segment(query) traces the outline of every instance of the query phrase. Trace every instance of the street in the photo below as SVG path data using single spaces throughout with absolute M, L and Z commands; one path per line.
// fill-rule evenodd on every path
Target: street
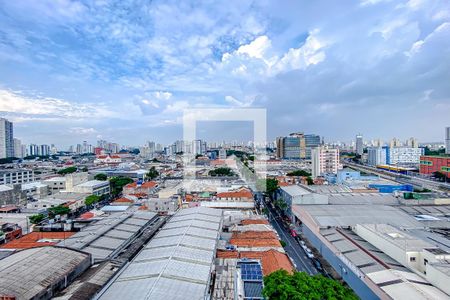
M 294 262 L 298 271 L 303 271 L 311 275 L 319 273 L 313 265 L 312 261 L 306 255 L 303 249 L 297 241 L 284 227 L 282 223 L 280 215 L 272 208 L 264 203 L 263 196 L 258 192 L 258 201 L 264 205 L 269 211 L 269 220 L 271 224 L 277 232 L 281 240 L 287 243 L 284 248 L 288 255 Z

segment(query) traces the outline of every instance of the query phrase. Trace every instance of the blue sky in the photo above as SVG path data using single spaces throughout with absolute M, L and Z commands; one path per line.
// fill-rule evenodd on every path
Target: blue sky
M 269 139 L 295 131 L 302 131 L 320 134 L 328 140 L 350 140 L 360 131 L 368 138 L 415 137 L 422 141 L 443 141 L 444 127 L 450 125 L 450 7 L 448 1 L 403 0 L 323 1 L 212 1 L 120 1 L 24 0 L 0 2 L 0 115 L 15 121 L 16 136 L 28 143 L 52 143 L 65 146 L 85 140 L 93 142 L 99 137 L 125 144 L 138 145 L 147 140 L 169 142 L 182 137 L 181 120 L 183 109 L 200 107 L 261 107 L 267 109 Z M 227 129 L 212 125 L 206 138 L 219 141 L 221 133 L 227 131 L 226 138 L 240 135 L 240 126 L 231 126 Z

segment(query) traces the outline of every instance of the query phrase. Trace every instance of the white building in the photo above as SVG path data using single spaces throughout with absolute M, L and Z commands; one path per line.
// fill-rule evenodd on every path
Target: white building
M 380 165 L 384 165 L 387 163 L 386 160 L 386 148 L 378 147 L 369 147 L 368 150 L 368 164 L 372 166 Z
M 34 174 L 33 170 L 23 169 L 8 169 L 4 170 L 0 170 L 0 185 L 5 184 L 19 184 L 31 182 L 35 181 Z
M 13 130 L 13 123 L 4 118 L 0 118 L 0 159 L 3 158 L 13 157 L 14 155 L 14 151 Z
M 78 193 L 82 193 L 95 195 L 99 196 L 110 193 L 110 188 L 109 181 L 90 180 L 77 185 L 73 187 L 71 191 Z
M 94 161 L 95 164 L 120 164 L 122 161 L 121 157 L 118 155 L 98 155 Z
M 19 158 L 23 158 L 25 156 L 23 152 L 23 149 L 22 144 L 20 140 L 16 138 L 14 138 L 14 157 Z
M 447 252 L 424 240 L 418 238 L 410 234 L 405 230 L 386 224 L 358 224 L 354 227 L 354 231 L 361 237 L 376 247 L 395 260 L 424 278 L 432 284 L 448 294 L 450 294 L 450 288 L 449 284 L 450 280 L 450 253 Z
M 339 155 L 339 150 L 334 148 L 330 148 L 323 146 L 311 149 L 312 176 L 314 178 L 322 175 L 327 173 L 331 173 L 336 174 L 340 168 Z
M 362 155 L 363 153 L 363 136 L 360 134 L 359 133 L 356 137 L 356 141 L 355 148 L 357 154 Z
M 387 163 L 393 165 L 406 165 L 419 164 L 420 162 L 420 156 L 424 154 L 424 152 L 423 148 L 396 147 L 394 148 L 389 148 L 389 152 L 388 156 Z
M 43 184 L 47 185 L 50 193 L 53 194 L 58 192 L 62 190 L 65 190 L 66 186 L 66 178 L 62 176 L 56 176 L 58 177 L 54 177 L 48 178 L 42 181 Z
M 219 150 L 219 153 L 218 158 L 222 160 L 227 158 L 226 150 L 222 148 Z

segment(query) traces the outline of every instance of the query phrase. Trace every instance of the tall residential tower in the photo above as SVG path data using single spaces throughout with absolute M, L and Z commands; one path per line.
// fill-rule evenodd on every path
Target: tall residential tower
M 14 150 L 13 129 L 13 123 L 4 118 L 0 118 L 0 158 L 4 158 L 13 157 L 14 155 Z

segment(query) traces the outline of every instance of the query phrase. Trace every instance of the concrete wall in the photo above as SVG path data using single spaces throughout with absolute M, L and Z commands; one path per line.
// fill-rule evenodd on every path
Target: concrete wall
M 346 265 L 335 253 L 312 232 L 307 226 L 303 225 L 302 228 L 302 232 L 309 241 L 321 254 L 334 269 L 340 274 L 343 279 L 354 291 L 361 299 L 380 299 L 366 284 L 360 276 L 350 269 Z M 345 268 L 345 272 L 343 271 Z
M 442 272 L 438 269 L 437 269 L 435 265 L 431 264 L 427 264 L 427 272 L 426 277 L 429 282 L 443 291 L 449 295 L 450 295 L 450 288 L 449 279 L 448 275 Z

